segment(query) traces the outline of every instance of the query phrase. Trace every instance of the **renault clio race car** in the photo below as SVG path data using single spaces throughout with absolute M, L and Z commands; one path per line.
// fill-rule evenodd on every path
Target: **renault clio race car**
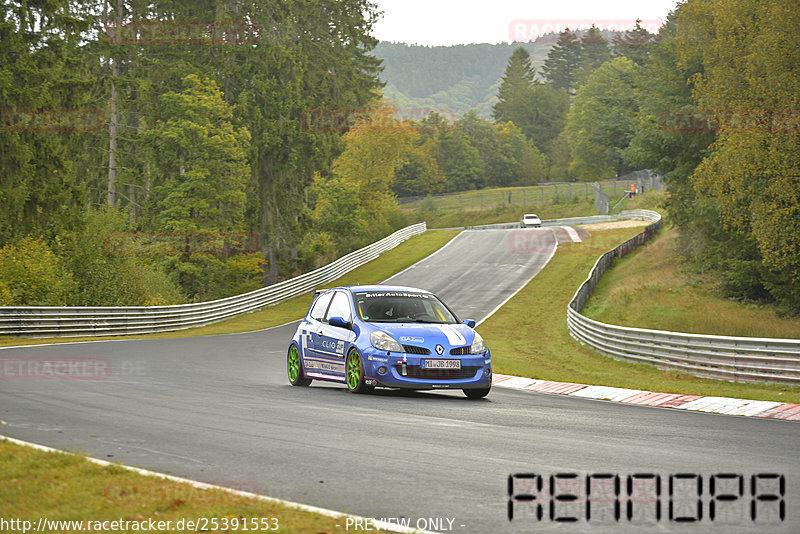
M 296 386 L 307 386 L 315 379 L 345 383 L 352 393 L 368 392 L 375 387 L 402 388 L 421 390 L 440 389 L 461 389 L 468 398 L 475 399 L 485 397 L 491 389 L 491 356 L 481 337 L 474 329 L 475 321 L 467 320 L 461 322 L 433 293 L 415 288 L 372 285 L 340 287 L 318 292 L 306 316 L 300 323 L 291 341 L 287 356 L 287 370 L 290 383 Z

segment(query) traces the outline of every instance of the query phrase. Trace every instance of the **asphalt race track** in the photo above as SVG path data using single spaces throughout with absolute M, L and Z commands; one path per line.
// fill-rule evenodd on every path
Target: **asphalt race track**
M 85 451 L 95 457 L 369 517 L 406 517 L 413 525 L 425 518 L 452 518 L 452 532 L 479 533 L 506 532 L 800 532 L 800 425 L 789 422 L 669 410 L 495 388 L 485 400 L 469 401 L 460 392 L 408 393 L 380 390 L 371 395 L 350 395 L 344 386 L 315 383 L 309 388 L 290 387 L 285 376 L 285 350 L 295 324 L 262 331 L 224 336 L 70 344 L 0 350 L 4 370 L 33 359 L 90 359 L 107 365 L 111 375 L 102 380 L 25 380 L 7 376 L 0 383 L 0 417 L 8 422 L 8 436 L 58 448 Z M 546 502 L 542 521 L 532 515 L 536 504 L 517 502 L 514 521 L 508 521 L 508 475 L 514 473 L 536 473 L 547 477 L 561 473 L 618 473 L 624 482 L 627 474 L 660 474 L 663 480 L 659 499 L 638 498 L 632 523 L 624 519 L 615 525 L 595 508 L 590 522 L 565 523 L 551 520 Z M 495 266 L 512 262 L 524 282 L 540 268 L 552 248 L 553 230 L 531 230 L 542 239 L 542 247 L 526 245 L 526 250 L 545 258 L 521 260 L 508 245 L 508 232 L 470 232 L 436 255 L 391 280 L 433 289 L 461 315 L 479 318 L 500 303 L 486 296 L 481 309 L 469 309 L 458 289 L 435 285 L 436 278 L 450 284 L 446 271 L 461 277 L 460 288 L 500 284 L 503 276 L 487 276 L 487 266 L 476 265 L 475 280 L 454 258 L 471 258 L 478 246 Z M 668 476 L 677 474 L 703 475 L 703 519 L 698 525 L 668 521 Z M 759 501 L 759 517 L 772 522 L 755 524 L 750 518 L 750 475 L 773 473 L 785 475 L 785 522 L 769 515 L 778 502 Z M 744 495 L 717 508 L 717 520 L 709 521 L 709 476 L 719 473 L 744 474 Z M 676 483 L 674 516 L 692 516 L 697 498 Z M 584 515 L 582 504 L 578 510 L 556 508 L 557 516 Z M 662 503 L 662 517 L 655 522 L 653 499 Z M 758 492 L 779 491 L 765 482 Z M 535 342 L 535 332 L 508 332 L 528 336 Z
M 385 284 L 419 287 L 433 292 L 451 308 L 459 318 L 481 320 L 531 279 L 549 260 L 556 248 L 558 240 L 570 240 L 563 228 L 495 230 L 474 230 L 462 232 L 445 247 L 406 270 L 386 280 Z

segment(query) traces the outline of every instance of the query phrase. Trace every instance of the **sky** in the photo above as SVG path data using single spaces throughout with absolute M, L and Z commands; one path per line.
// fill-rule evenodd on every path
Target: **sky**
M 675 6 L 676 0 L 441 0 L 372 0 L 384 14 L 381 20 L 375 25 L 373 33 L 379 40 L 428 45 L 446 45 L 476 43 L 493 43 L 530 40 L 552 28 L 566 25 L 573 29 L 579 25 L 589 26 L 593 21 L 612 30 L 633 25 L 635 19 L 640 18 L 650 26 L 657 25 Z

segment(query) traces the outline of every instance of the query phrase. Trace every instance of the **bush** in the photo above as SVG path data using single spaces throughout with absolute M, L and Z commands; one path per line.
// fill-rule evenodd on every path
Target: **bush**
M 132 255 L 123 250 L 117 250 L 108 246 L 111 235 L 123 232 L 126 226 L 126 215 L 120 212 L 110 208 L 87 212 L 83 218 L 81 227 L 58 239 L 59 252 L 75 281 L 75 285 L 69 297 L 69 305 L 88 306 L 127 306 L 161 304 L 176 304 L 186 302 L 179 288 L 159 265 L 153 263 L 153 257 Z
M 15 305 L 43 305 L 62 306 L 68 304 L 68 300 L 75 287 L 72 275 L 58 256 L 53 253 L 41 237 L 37 238 L 29 236 L 14 244 L 8 244 L 0 250 L 0 305 L 8 306 Z

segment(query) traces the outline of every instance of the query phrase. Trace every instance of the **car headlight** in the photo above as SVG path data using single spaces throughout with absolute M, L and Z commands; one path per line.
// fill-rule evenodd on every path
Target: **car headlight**
M 380 350 L 392 352 L 397 352 L 402 353 L 404 351 L 401 345 L 390 335 L 382 331 L 373 331 L 370 337 L 372 346 Z
M 476 332 L 475 337 L 472 344 L 470 348 L 470 354 L 482 354 L 486 351 L 486 347 L 484 342 L 481 336 Z

